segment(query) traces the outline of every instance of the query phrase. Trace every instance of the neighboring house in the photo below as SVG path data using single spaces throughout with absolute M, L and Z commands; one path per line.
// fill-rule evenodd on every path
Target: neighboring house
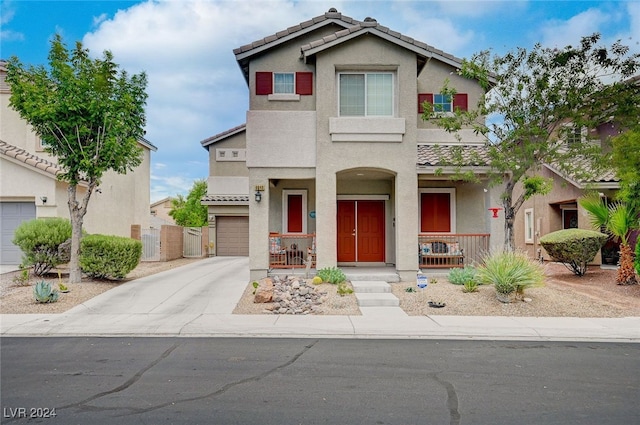
M 155 202 L 150 205 L 150 212 L 151 216 L 150 221 L 150 228 L 159 228 L 163 225 L 176 225 L 175 220 L 169 214 L 173 207 L 172 202 L 173 198 L 167 197 Z
M 462 130 L 460 140 L 420 118 L 424 100 L 441 105 L 444 111 L 475 105 L 483 92 L 479 84 L 456 75 L 462 60 L 378 24 L 375 19 L 354 20 L 332 9 L 324 14 L 234 50 L 235 56 L 249 89 L 249 106 L 246 123 L 200 142 L 209 151 L 210 169 L 207 195 L 202 202 L 209 206 L 210 236 L 216 255 L 249 255 L 251 280 L 265 276 L 274 268 L 305 267 L 300 261 L 310 255 L 316 268 L 335 266 L 393 266 L 402 280 L 414 280 L 418 268 L 455 267 L 470 264 L 492 245 L 503 245 L 503 220 L 492 218 L 490 208 L 499 205 L 500 188 L 490 188 L 485 179 L 483 140 L 470 130 Z M 481 177 L 481 183 L 455 182 L 447 177 L 454 171 L 442 166 L 438 159 L 456 146 L 469 156 L 469 169 Z M 439 94 L 446 79 L 458 94 L 452 99 Z
M 578 200 L 590 191 L 597 191 L 600 195 L 608 200 L 614 200 L 620 185 L 614 170 L 606 171 L 591 181 L 583 181 L 573 176 L 567 175 L 552 165 L 546 163 L 538 174 L 545 178 L 551 178 L 553 183 L 551 192 L 546 195 L 537 195 L 524 202 L 516 216 L 514 225 L 515 245 L 535 258 L 551 259 L 540 245 L 539 239 L 546 234 L 563 229 L 576 228 L 593 230 L 587 211 L 579 205 Z M 608 138 L 619 134 L 619 130 L 610 123 L 605 123 L 596 128 L 589 137 L 588 143 L 599 143 L 602 147 Z M 575 131 L 574 140 L 565 141 L 565 143 L 587 143 L 585 131 Z M 619 249 L 618 244 L 610 240 L 603 249 L 602 254 L 616 253 Z M 594 264 L 601 264 L 603 258 L 599 253 L 594 260 Z M 617 264 L 617 257 L 610 260 L 606 260 L 612 264 Z M 517 190 L 523 190 L 520 185 Z
M 10 90 L 5 81 L 6 73 L 6 62 L 0 61 L 0 113 L 2 117 L 0 125 L 0 184 L 1 248 L 0 263 L 5 264 L 19 264 L 21 260 L 21 251 L 11 243 L 16 227 L 23 221 L 36 218 L 55 217 L 69 218 L 67 184 L 56 179 L 61 170 L 56 163 L 56 159 L 45 152 L 39 137 L 9 104 Z M 148 141 L 143 139 L 139 141 L 143 149 L 143 162 L 135 171 L 122 175 L 111 172 L 105 174 L 97 191 L 92 195 L 84 221 L 84 228 L 87 232 L 123 236 L 131 236 L 131 224 L 139 224 L 144 228 L 149 227 L 150 181 L 150 152 L 158 149 Z M 78 197 L 84 196 L 86 186 L 78 185 Z

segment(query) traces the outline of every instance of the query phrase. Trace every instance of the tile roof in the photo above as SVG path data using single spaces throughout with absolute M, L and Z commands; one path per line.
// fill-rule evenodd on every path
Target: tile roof
M 463 60 L 427 44 L 392 30 L 387 27 L 378 24 L 376 20 L 372 18 L 366 18 L 364 22 L 359 22 L 352 26 L 306 44 L 301 47 L 301 52 L 305 58 L 314 54 L 317 52 L 362 34 L 369 33 L 375 34 L 397 44 L 401 44 L 426 58 L 435 57 L 454 66 L 461 66 Z
M 450 163 L 455 162 L 455 165 L 472 166 L 488 166 L 489 160 L 487 149 L 482 145 L 444 144 L 431 144 L 429 145 L 418 145 L 417 162 L 417 166 L 442 166 L 453 165 Z M 463 164 L 458 164 L 460 158 Z
M 305 59 L 313 55 L 319 51 L 366 33 L 371 33 L 411 50 L 424 58 L 436 57 L 442 61 L 456 67 L 461 66 L 462 60 L 434 47 L 392 30 L 379 24 L 375 19 L 367 17 L 363 22 L 343 15 L 334 8 L 324 14 L 248 44 L 232 50 L 247 82 L 249 81 L 248 64 L 250 57 L 286 41 L 288 41 L 326 25 L 333 24 L 343 27 L 344 29 L 302 46 L 301 52 Z
M 273 34 L 240 47 L 233 50 L 234 54 L 238 57 L 245 53 L 276 42 L 293 35 L 298 35 L 298 33 L 304 32 L 313 27 L 314 29 L 332 22 L 339 23 L 346 27 L 354 25 L 359 23 L 359 21 L 343 15 L 334 8 L 330 8 L 329 11 L 321 15 Z
M 249 195 L 207 195 L 201 198 L 201 202 L 210 204 L 219 203 L 217 204 L 244 203 L 249 203 Z
M 25 150 L 0 140 L 0 154 L 7 157 L 25 164 L 28 166 L 50 175 L 56 177 L 64 171 L 55 163 L 37 156 Z
M 575 186 L 581 189 L 587 188 L 589 186 L 604 188 L 619 188 L 620 180 L 613 169 L 603 171 L 592 179 L 586 180 L 576 174 L 569 174 L 561 170 L 558 166 L 551 164 L 544 164 L 547 168 L 557 174 L 561 177 L 567 180 Z M 588 168 L 588 161 L 577 158 L 575 164 L 580 165 L 580 161 L 583 164 L 581 168 Z
M 246 129 L 246 124 L 242 124 L 240 125 L 229 129 L 205 139 L 200 142 L 203 147 L 207 150 L 207 146 L 215 143 L 226 138 L 227 137 L 241 132 Z

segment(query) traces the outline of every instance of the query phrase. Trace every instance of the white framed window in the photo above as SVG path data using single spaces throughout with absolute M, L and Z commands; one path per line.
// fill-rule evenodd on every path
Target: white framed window
M 289 234 L 296 233 L 307 234 L 307 190 L 283 190 L 282 207 L 283 229 L 283 233 Z
M 274 73 L 273 76 L 274 76 L 273 89 L 274 94 L 294 94 L 295 90 L 295 73 Z
M 535 230 L 534 223 L 534 208 L 529 208 L 524 210 L 524 217 L 525 243 L 534 243 Z
M 355 73 L 348 73 L 344 72 L 338 74 L 339 86 L 339 116 L 393 116 L 394 112 L 394 82 L 393 73 L 389 72 Z
M 453 112 L 453 99 L 451 95 L 445 94 L 433 94 L 433 108 L 434 112 Z

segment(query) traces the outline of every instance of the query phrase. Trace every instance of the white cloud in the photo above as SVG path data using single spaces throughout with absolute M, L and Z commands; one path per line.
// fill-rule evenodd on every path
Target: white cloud
M 339 7 L 342 2 L 297 2 L 290 0 L 274 0 L 269 2 L 192 0 L 188 1 L 148 1 L 117 12 L 112 19 L 96 18 L 96 30 L 84 36 L 83 43 L 95 56 L 108 49 L 113 53 L 115 61 L 130 73 L 146 72 L 148 76 L 147 137 L 159 150 L 152 154 L 152 163 L 159 161 L 167 166 L 154 169 L 153 187 L 160 185 L 162 191 L 190 189 L 193 180 L 208 177 L 208 155 L 199 142 L 207 137 L 243 123 L 247 107 L 248 89 L 233 54 L 233 49 L 244 45 L 325 12 L 332 6 Z M 170 176 L 179 176 L 175 182 Z
M 552 20 L 542 25 L 540 31 L 542 39 L 540 41 L 543 46 L 562 48 L 568 45 L 578 45 L 582 37 L 590 35 L 596 32 L 602 32 L 602 28 L 612 20 L 612 16 L 599 9 L 591 8 L 565 21 L 559 20 Z

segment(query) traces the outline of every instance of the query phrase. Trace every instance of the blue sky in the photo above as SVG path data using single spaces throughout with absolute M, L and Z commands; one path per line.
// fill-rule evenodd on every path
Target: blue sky
M 584 36 L 599 31 L 607 44 L 620 38 L 635 51 L 640 51 L 640 1 L 538 1 L 534 0 L 486 1 L 370 1 L 278 0 L 266 1 L 244 0 L 229 1 L 209 0 L 124 1 L 1 0 L 1 22 L 0 57 L 7 59 L 15 54 L 24 64 L 46 64 L 51 36 L 59 32 L 69 46 L 80 40 L 96 56 L 109 49 L 119 64 L 130 73 L 145 71 L 148 75 L 147 138 L 159 148 L 152 154 L 151 201 L 187 193 L 194 180 L 208 177 L 208 156 L 199 141 L 245 122 L 248 99 L 248 89 L 233 55 L 233 49 L 324 13 L 331 7 L 354 19 L 375 18 L 381 24 L 462 58 L 489 47 L 500 54 L 518 47 L 531 48 L 536 42 L 551 47 L 577 43 Z

